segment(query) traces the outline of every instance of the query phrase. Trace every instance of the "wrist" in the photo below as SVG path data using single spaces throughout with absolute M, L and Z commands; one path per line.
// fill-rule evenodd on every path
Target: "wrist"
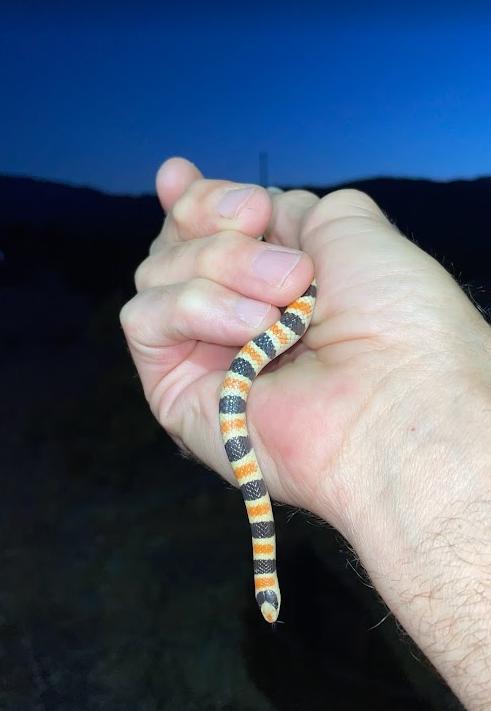
M 455 360 L 450 368 L 435 369 L 429 378 L 419 369 L 420 380 L 399 378 L 393 388 L 392 399 L 379 406 L 374 447 L 365 457 L 366 485 L 349 514 L 349 538 L 377 589 L 402 624 L 459 696 L 473 709 L 479 698 L 491 699 L 491 684 L 488 670 L 491 660 L 491 550 L 491 450 L 489 435 L 491 428 L 491 363 L 485 346 L 480 357 L 461 362 L 474 363 L 473 369 L 459 367 Z M 390 384 L 384 398 L 391 392 Z
M 471 491 L 487 485 L 491 474 L 479 460 L 489 458 L 491 447 L 489 436 L 491 420 L 491 328 L 482 320 L 478 326 L 460 332 L 454 343 L 442 337 L 424 347 L 414 344 L 405 356 L 398 350 L 391 367 L 388 356 L 383 349 L 381 360 L 384 367 L 372 366 L 377 375 L 365 374 L 365 378 L 372 381 L 372 395 L 346 445 L 350 460 L 354 456 L 354 467 L 350 462 L 349 471 L 355 472 L 356 480 L 343 522 L 350 538 L 360 530 L 366 531 L 367 516 L 376 515 L 379 520 L 390 521 L 396 529 L 404 528 L 408 508 L 416 507 L 423 518 L 432 518 L 438 508 L 446 508 Z

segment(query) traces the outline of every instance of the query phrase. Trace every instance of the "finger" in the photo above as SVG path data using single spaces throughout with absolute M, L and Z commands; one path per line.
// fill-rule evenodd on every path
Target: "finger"
M 259 242 L 237 232 L 226 231 L 216 235 L 183 243 L 168 244 L 161 250 L 145 259 L 138 268 L 135 275 L 136 287 L 138 291 L 185 281 L 198 277 L 206 278 L 248 297 L 281 306 L 286 306 L 305 290 L 313 277 L 313 266 L 310 256 L 300 251 L 286 247 Z
M 261 235 L 269 222 L 272 210 L 271 198 L 265 189 L 256 185 L 243 184 L 222 180 L 199 179 L 192 182 L 176 201 L 168 214 L 162 236 L 162 241 L 183 241 L 211 235 L 224 230 L 235 230 L 253 237 Z
M 229 289 L 206 279 L 197 278 L 187 282 L 149 289 L 142 291 L 125 304 L 120 313 L 120 321 L 147 394 L 154 387 L 156 378 L 161 379 L 188 355 L 196 340 L 218 345 L 238 347 L 271 326 L 280 316 L 279 309 L 264 302 L 246 298 Z M 231 354 L 227 354 L 227 364 Z
M 220 285 L 205 279 L 197 278 L 185 283 L 175 284 L 146 290 L 134 296 L 122 309 L 121 318 L 125 332 L 134 342 L 150 348 L 167 346 L 187 340 L 199 340 L 224 345 L 238 345 L 245 342 L 254 336 L 254 332 L 272 323 L 279 315 L 279 310 L 269 304 L 246 298 Z
M 289 190 L 291 191 L 273 193 L 272 198 L 273 209 L 271 218 L 265 233 L 267 241 L 299 249 L 300 247 L 300 233 L 302 224 L 305 216 L 312 207 L 319 202 L 319 198 L 313 193 L 303 190 Z
M 156 176 L 156 192 L 163 209 L 167 212 L 171 209 L 177 200 L 182 195 L 193 181 L 204 178 L 202 172 L 191 162 L 184 158 L 178 157 L 172 157 L 164 162 L 159 169 Z
M 164 162 L 159 169 L 156 176 L 156 192 L 159 200 L 165 212 L 168 212 L 179 198 L 193 181 L 203 178 L 203 175 L 195 165 L 186 159 L 179 157 L 172 157 Z M 149 249 L 149 253 L 151 254 L 161 249 L 166 221 L 166 217 L 164 216 L 160 233 L 152 242 Z

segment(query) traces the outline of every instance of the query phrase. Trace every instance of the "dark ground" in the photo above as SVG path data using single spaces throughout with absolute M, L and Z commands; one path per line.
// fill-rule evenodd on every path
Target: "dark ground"
M 283 506 L 276 509 L 285 621 L 273 631 L 260 619 L 251 590 L 250 540 L 241 497 L 212 474 L 180 456 L 148 412 L 117 321 L 119 308 L 133 294 L 132 273 L 162 225 L 157 199 L 107 196 L 93 191 L 25 179 L 0 177 L 0 247 L 6 258 L 0 265 L 0 365 L 4 383 L 0 402 L 2 498 L 0 509 L 0 709 L 7 711 L 161 711 L 273 711 L 369 709 L 399 711 L 459 708 L 429 665 L 387 612 L 339 535 L 330 528 Z M 382 179 L 357 184 L 378 200 L 398 226 L 444 263 L 483 307 L 491 307 L 491 251 L 488 226 L 491 180 L 447 183 Z M 309 569 L 309 616 L 304 615 L 302 580 Z

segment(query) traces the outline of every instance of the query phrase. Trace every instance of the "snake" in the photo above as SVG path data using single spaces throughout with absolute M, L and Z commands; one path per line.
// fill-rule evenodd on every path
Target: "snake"
M 315 277 L 305 292 L 283 310 L 281 317 L 268 329 L 246 343 L 239 351 L 231 363 L 222 384 L 219 401 L 219 416 L 220 428 L 225 450 L 243 497 L 251 530 L 255 597 L 264 619 L 269 623 L 275 623 L 278 618 L 281 602 L 281 596 L 277 573 L 275 525 L 271 501 L 248 430 L 246 412 L 247 399 L 253 382 L 266 365 L 293 346 L 304 334 L 311 322 L 317 294 L 317 287 Z

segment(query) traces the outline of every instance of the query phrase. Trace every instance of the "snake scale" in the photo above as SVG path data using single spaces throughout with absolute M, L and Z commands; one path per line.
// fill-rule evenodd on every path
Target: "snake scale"
M 246 402 L 253 381 L 265 366 L 296 343 L 302 336 L 310 325 L 317 293 L 315 278 L 308 289 L 284 310 L 280 318 L 268 329 L 244 345 L 232 362 L 224 380 L 220 394 L 219 409 L 220 428 L 226 453 L 240 487 L 244 500 L 252 534 L 255 597 L 265 621 L 273 624 L 278 618 L 281 601 L 276 562 L 276 541 L 274 520 L 270 497 L 248 432 L 246 414 Z

